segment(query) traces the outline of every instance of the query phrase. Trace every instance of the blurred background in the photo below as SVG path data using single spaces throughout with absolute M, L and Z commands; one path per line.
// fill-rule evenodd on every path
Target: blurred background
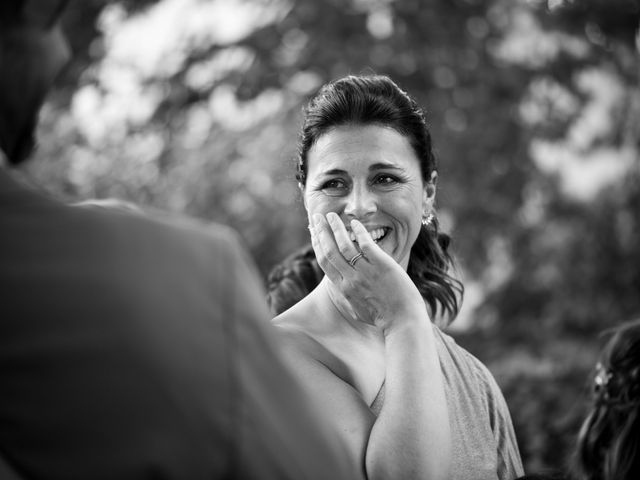
M 234 226 L 251 250 L 263 275 L 280 259 L 308 240 L 307 224 L 294 178 L 296 145 L 302 105 L 322 83 L 345 74 L 369 72 L 388 74 L 425 107 L 440 162 L 437 207 L 443 227 L 451 233 L 459 274 L 466 286 L 465 307 L 450 329 L 457 340 L 489 366 L 501 386 L 511 410 L 525 466 L 529 471 L 564 467 L 587 404 L 589 380 L 604 329 L 640 315 L 640 4 L 635 0 L 179 0 L 111 1 L 71 1 L 63 21 L 75 55 L 42 113 L 37 156 L 22 168 L 27 178 L 69 201 L 113 197 Z

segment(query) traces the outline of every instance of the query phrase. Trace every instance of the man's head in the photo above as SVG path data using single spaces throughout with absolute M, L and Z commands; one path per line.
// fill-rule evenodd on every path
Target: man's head
M 58 24 L 58 19 L 67 0 L 1 0 L 0 5 L 0 147 L 12 164 L 17 164 L 27 158 L 34 146 L 34 137 L 39 111 L 54 80 L 70 58 L 69 48 Z

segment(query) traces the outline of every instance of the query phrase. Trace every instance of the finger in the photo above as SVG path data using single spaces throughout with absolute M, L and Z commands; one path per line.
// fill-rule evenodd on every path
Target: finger
M 315 228 L 310 226 L 312 248 L 314 249 L 316 260 L 318 264 L 324 273 L 331 281 L 335 283 L 341 280 L 341 275 L 335 267 L 327 260 L 323 246 L 320 243 Z
M 375 242 L 368 231 L 366 229 L 358 220 L 354 219 L 351 222 L 351 228 L 356 237 L 360 249 L 369 262 L 380 260 L 384 257 L 385 253 Z
M 324 255 L 334 268 L 338 270 L 344 270 L 348 263 L 340 251 L 336 242 L 332 229 L 324 215 L 320 214 L 314 214 L 313 217 L 315 230 L 319 244 L 321 245 Z
M 316 254 L 316 258 L 319 265 L 330 280 L 336 283 L 342 279 L 342 275 L 339 270 L 334 264 L 336 255 L 338 255 L 344 260 L 338 250 L 327 222 L 323 215 L 319 214 L 314 214 L 312 218 L 313 225 L 310 229 L 311 233 L 312 245 Z
M 333 232 L 334 238 L 339 250 L 345 259 L 348 261 L 360 252 L 359 251 L 355 243 L 351 239 L 345 225 L 340 218 L 339 215 L 333 212 L 329 212 L 326 216 L 328 222 Z

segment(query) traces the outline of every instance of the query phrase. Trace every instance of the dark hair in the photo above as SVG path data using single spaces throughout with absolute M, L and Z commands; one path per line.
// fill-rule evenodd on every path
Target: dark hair
M 432 149 L 431 137 L 424 114 L 415 101 L 388 77 L 379 75 L 347 76 L 324 85 L 308 104 L 304 113 L 304 120 L 299 141 L 297 171 L 296 178 L 302 187 L 306 182 L 308 152 L 321 136 L 334 128 L 344 125 L 379 125 L 392 128 L 407 138 L 419 161 L 423 180 L 429 183 L 432 174 L 437 168 L 436 159 Z M 412 248 L 408 268 L 409 275 L 434 313 L 440 309 L 448 314 L 449 319 L 453 319 L 458 311 L 463 292 L 463 285 L 447 273 L 454 263 L 448 251 L 450 237 L 440 231 L 436 216 L 428 226 L 423 226 Z M 286 261 L 275 268 L 288 274 L 281 277 L 288 282 L 295 282 L 295 270 L 283 265 Z M 270 286 L 270 295 L 282 295 L 277 291 L 280 287 L 275 280 Z M 295 262 L 308 261 L 309 255 L 289 258 Z
M 575 455 L 575 468 L 578 478 L 585 480 L 628 480 L 640 478 L 640 319 L 627 323 L 609 332 L 612 336 L 604 348 L 596 368 L 593 392 L 593 406 L 580 431 Z
M 515 480 L 568 480 L 568 477 L 564 473 L 555 471 L 549 472 L 538 472 L 524 475 L 516 478 Z
M 31 52 L 24 45 L 26 39 L 38 30 L 49 30 L 57 24 L 68 0 L 43 1 L 35 0 L 3 0 L 0 4 L 0 148 L 5 154 L 9 163 L 15 165 L 19 164 L 28 158 L 36 144 L 35 137 L 39 111 L 49 88 L 40 88 L 39 92 L 23 99 L 19 104 L 14 100 L 15 92 L 25 88 L 25 85 L 33 87 L 33 79 L 38 77 L 48 70 L 30 59 Z
M 291 254 L 270 271 L 267 280 L 267 302 L 272 312 L 276 315 L 285 311 L 307 295 L 318 285 L 324 274 L 317 262 L 312 246 L 308 244 Z
M 4 28 L 12 28 L 17 26 L 21 27 L 27 25 L 48 29 L 58 21 L 70 0 L 47 0 L 43 1 L 39 0 L 3 0 L 0 4 L 0 25 Z
M 0 26 L 5 30 L 13 26 L 20 21 L 23 15 L 23 11 L 25 0 L 5 0 L 0 3 Z

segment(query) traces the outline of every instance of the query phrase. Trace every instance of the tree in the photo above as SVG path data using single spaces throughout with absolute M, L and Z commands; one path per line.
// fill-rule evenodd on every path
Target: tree
M 319 85 L 341 75 L 371 71 L 390 75 L 425 107 L 440 161 L 437 208 L 441 222 L 454 236 L 454 248 L 467 289 L 467 305 L 457 322 L 456 338 L 492 368 L 509 401 L 527 469 L 563 467 L 586 405 L 584 384 L 597 353 L 599 330 L 640 314 L 639 185 L 640 110 L 637 35 L 639 9 L 634 0 L 537 1 L 301 0 L 294 2 L 283 0 L 160 0 L 113 2 L 73 2 L 64 20 L 77 57 L 42 116 L 41 151 L 26 172 L 55 193 L 70 199 L 116 196 L 146 205 L 228 223 L 240 231 L 265 274 L 276 261 L 307 240 L 306 222 L 294 179 L 295 144 L 302 105 Z

